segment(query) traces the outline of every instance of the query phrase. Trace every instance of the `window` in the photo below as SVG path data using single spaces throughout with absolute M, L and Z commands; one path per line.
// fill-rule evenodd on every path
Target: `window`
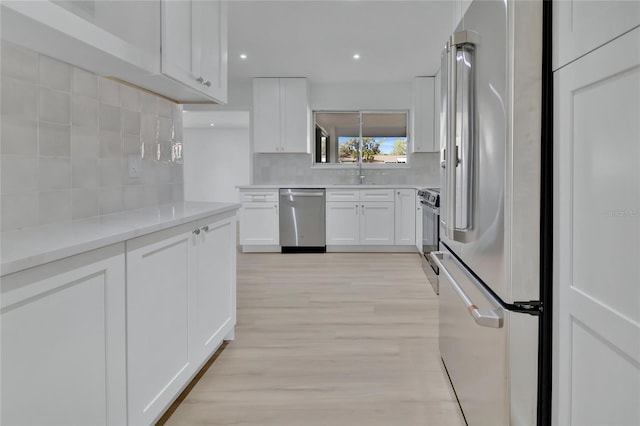
M 407 163 L 407 150 L 408 144 L 407 129 L 408 113 L 404 111 L 379 112 L 359 111 L 345 111 L 341 112 L 315 112 L 315 164 L 360 164 L 395 165 Z

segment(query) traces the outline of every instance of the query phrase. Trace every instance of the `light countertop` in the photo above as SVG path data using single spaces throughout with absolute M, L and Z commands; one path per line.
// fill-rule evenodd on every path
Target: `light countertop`
M 412 189 L 420 189 L 425 186 L 421 186 L 404 184 L 300 184 L 302 185 L 294 184 L 270 184 L 266 185 L 244 185 L 236 187 L 241 190 L 271 189 L 276 190 L 282 188 L 310 188 L 314 189 L 316 188 L 337 189 L 403 189 L 407 188 Z
M 0 233 L 1 256 L 0 275 L 5 275 L 91 250 L 96 249 L 137 237 L 207 217 L 236 210 L 241 206 L 237 203 L 191 202 L 168 204 L 152 208 L 147 208 L 112 214 L 68 222 L 64 222 Z

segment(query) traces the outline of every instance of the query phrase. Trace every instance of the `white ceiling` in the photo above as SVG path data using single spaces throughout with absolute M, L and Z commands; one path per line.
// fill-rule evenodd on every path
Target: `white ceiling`
M 229 81 L 236 83 L 248 83 L 252 77 L 307 77 L 312 83 L 379 82 L 410 82 L 414 76 L 434 75 L 439 67 L 441 50 L 452 26 L 454 6 L 453 0 L 421 0 L 415 1 L 393 0 L 382 1 L 330 0 L 249 1 L 230 0 L 228 11 Z M 355 52 L 361 55 L 359 60 L 352 59 Z M 247 54 L 247 60 L 241 60 L 239 54 Z

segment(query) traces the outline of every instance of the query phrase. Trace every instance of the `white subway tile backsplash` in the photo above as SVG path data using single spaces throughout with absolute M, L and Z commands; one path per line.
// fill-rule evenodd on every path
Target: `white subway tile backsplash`
M 41 123 L 39 130 L 39 152 L 40 156 L 46 156 L 71 157 L 71 132 L 69 126 L 65 126 L 43 123 Z
M 140 96 L 141 92 L 133 88 L 123 85 L 120 92 L 121 98 L 121 104 L 122 108 L 130 111 L 139 112 L 141 111 L 141 100 Z
M 99 158 L 99 142 L 98 133 L 96 128 L 89 128 L 73 126 L 71 128 L 71 145 L 72 157 L 90 157 Z
M 96 216 L 100 214 L 99 199 L 99 188 L 93 189 L 72 189 L 72 219 L 81 219 Z
M 71 188 L 71 158 L 54 157 L 39 157 L 39 191 L 61 190 Z
M 71 84 L 72 68 L 70 65 L 46 56 L 40 56 L 39 65 L 39 71 L 38 78 L 40 86 L 68 92 L 71 90 Z
M 99 192 L 99 196 L 100 214 L 107 214 L 116 213 L 124 210 L 123 207 L 123 187 L 102 187 Z
M 132 210 L 137 209 L 142 207 L 143 190 L 144 190 L 142 185 L 133 185 L 129 186 L 124 186 L 124 210 Z
M 39 225 L 63 221 L 68 221 L 72 219 L 71 189 L 65 189 L 65 190 L 46 192 L 39 192 Z
M 98 103 L 96 99 L 87 96 L 74 94 L 72 100 L 72 124 L 75 126 L 85 127 L 93 129 L 98 129 Z
M 72 188 L 92 188 L 97 189 L 100 185 L 100 162 L 97 158 L 87 157 L 72 157 Z
M 122 160 L 119 158 L 115 159 L 100 159 L 100 187 L 115 187 L 123 185 L 122 172 Z
M 38 56 L 36 52 L 21 48 L 9 42 L 2 41 L 0 48 L 2 55 L 2 59 L 0 62 L 0 73 L 3 75 L 35 84 L 37 82 L 38 60 Z
M 36 156 L 14 155 L 3 155 L 0 167 L 1 181 L 1 193 L 5 194 L 38 190 L 38 160 Z
M 120 107 L 121 102 L 120 99 L 120 87 L 123 86 L 119 83 L 104 77 L 99 77 L 98 82 L 98 92 L 99 94 L 98 98 L 100 102 L 106 104 L 117 107 Z
M 111 131 L 106 131 L 100 130 L 99 136 L 100 158 L 109 159 L 122 159 L 122 137 L 120 133 Z
M 141 117 L 139 112 L 131 111 L 124 109 L 122 111 L 122 130 L 124 134 L 140 135 L 141 125 Z
M 38 151 L 38 126 L 36 121 L 26 121 L 11 119 L 7 117 L 1 117 L 0 135 L 1 145 L 0 143 L 2 155 L 12 154 L 36 156 Z
M 136 208 L 154 206 L 161 202 L 178 202 L 183 200 L 182 165 L 172 161 L 169 139 L 182 137 L 182 107 L 164 99 L 13 45 L 3 41 L 0 74 L 2 89 L 0 109 L 1 126 L 0 187 L 1 206 L 0 229 L 4 231 L 73 219 L 79 219 Z M 142 178 L 128 178 L 128 155 L 138 156 L 141 160 Z
M 120 108 L 109 105 L 100 102 L 98 110 L 99 128 L 101 130 L 106 130 L 118 132 L 121 132 L 121 119 Z
M 58 91 L 42 87 L 39 90 L 39 121 L 57 124 L 67 125 L 71 125 L 71 97 L 69 92 Z
M 0 112 L 4 120 L 7 117 L 28 121 L 37 121 L 38 117 L 38 89 L 36 85 L 17 80 L 3 75 L 0 84 L 2 88 L 2 95 L 0 98 Z
M 21 192 L 9 194 L 2 193 L 0 205 L 0 230 L 7 231 L 33 226 L 38 223 L 39 215 L 38 203 L 39 195 L 39 191 L 25 191 Z
M 73 94 L 89 97 L 93 99 L 97 99 L 98 79 L 96 75 L 82 69 L 73 67 L 72 76 L 72 90 Z

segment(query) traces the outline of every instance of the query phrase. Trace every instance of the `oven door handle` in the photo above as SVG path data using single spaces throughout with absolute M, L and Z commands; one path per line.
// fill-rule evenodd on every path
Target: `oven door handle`
M 482 288 L 481 284 L 477 283 L 476 280 L 464 271 L 463 266 L 458 264 L 451 254 L 443 252 L 430 252 L 431 259 L 438 265 L 440 272 L 446 276 L 451 285 L 465 305 L 468 311 L 478 325 L 493 328 L 503 328 L 503 310 L 495 299 Z M 481 291 L 483 295 L 492 305 L 497 307 L 493 310 L 478 308 L 447 269 L 442 262 L 443 258 L 452 261 L 454 265 L 461 269 L 474 285 Z

